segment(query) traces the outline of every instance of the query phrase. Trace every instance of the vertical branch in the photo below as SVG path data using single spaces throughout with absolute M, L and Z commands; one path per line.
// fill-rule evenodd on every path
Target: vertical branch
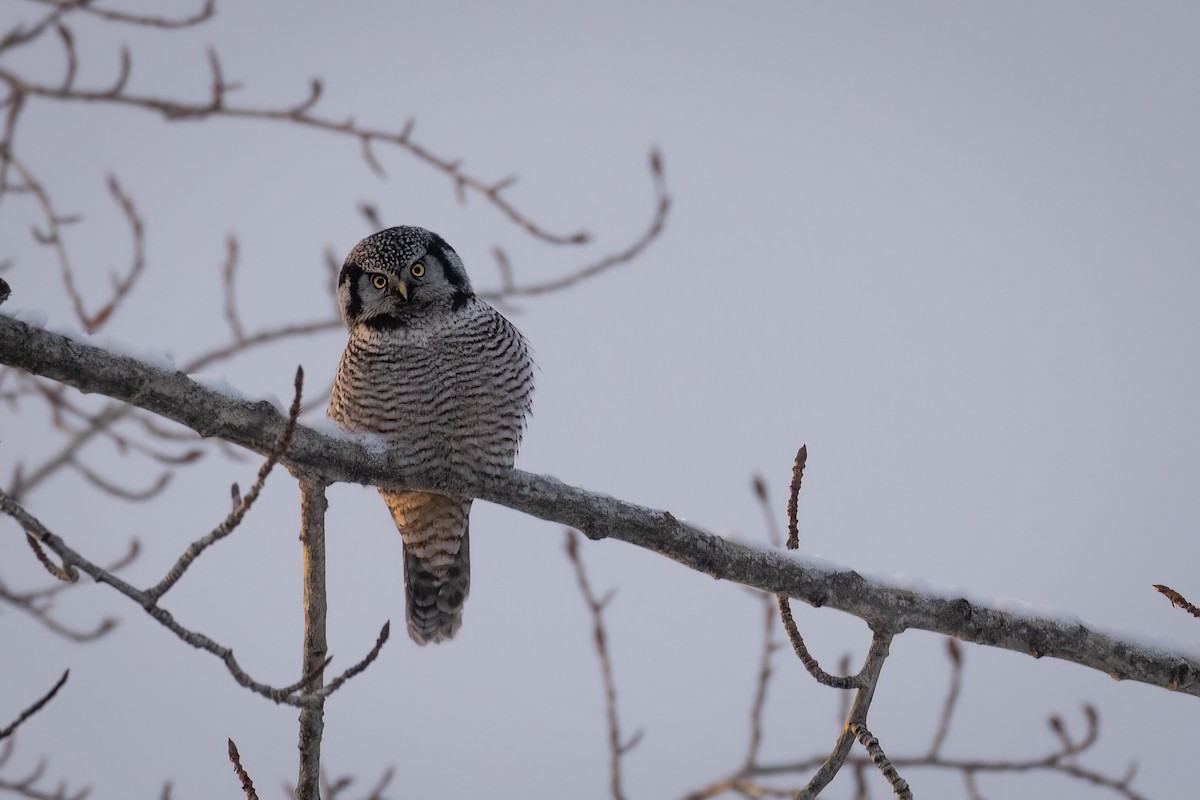
M 963 661 L 962 648 L 954 638 L 947 638 L 948 655 L 952 667 L 950 687 L 943 705 L 942 715 L 929 752 L 931 758 L 939 755 L 941 747 L 946 738 L 953 713 L 957 703 L 961 688 Z
M 308 475 L 301 475 L 299 479 L 301 491 L 301 540 L 303 552 L 303 563 L 305 634 L 302 675 L 311 676 L 306 689 L 314 694 L 323 685 L 323 671 L 327 661 L 326 617 L 327 613 L 324 516 L 328 506 L 325 490 L 327 484 L 324 480 Z M 323 716 L 324 697 L 320 697 L 316 705 L 302 709 L 299 716 L 300 727 L 299 736 L 300 763 L 296 795 L 297 800 L 320 800 L 320 755 L 324 723 Z
M 578 551 L 575 533 L 569 528 L 566 532 L 565 544 L 568 557 L 572 563 L 581 592 L 592 616 L 594 642 L 601 670 L 605 694 L 606 713 L 609 731 L 610 767 L 610 787 L 613 800 L 624 800 L 625 796 L 622 787 L 621 758 L 639 742 L 642 735 L 641 729 L 628 740 L 622 740 L 617 711 L 617 690 L 607 646 L 607 639 L 603 619 L 603 612 L 606 605 L 613 596 L 611 592 L 599 600 L 594 593 Z

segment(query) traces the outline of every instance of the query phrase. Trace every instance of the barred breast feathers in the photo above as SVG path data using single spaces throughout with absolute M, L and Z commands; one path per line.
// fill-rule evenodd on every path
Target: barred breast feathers
M 419 446 L 434 446 L 455 461 L 476 462 L 477 467 L 512 466 L 532 403 L 533 365 L 525 339 L 509 321 L 484 302 L 475 298 L 458 312 L 401 328 L 381 330 L 359 326 L 353 331 L 340 363 L 328 414 L 346 430 L 369 430 L 410 439 Z

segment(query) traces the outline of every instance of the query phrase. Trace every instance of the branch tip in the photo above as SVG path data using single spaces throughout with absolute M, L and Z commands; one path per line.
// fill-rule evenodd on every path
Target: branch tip
M 239 752 L 233 740 L 230 737 L 227 741 L 227 750 L 229 758 L 234 767 L 235 773 L 239 780 L 242 789 L 248 800 L 258 800 L 258 798 L 252 780 L 242 765 Z

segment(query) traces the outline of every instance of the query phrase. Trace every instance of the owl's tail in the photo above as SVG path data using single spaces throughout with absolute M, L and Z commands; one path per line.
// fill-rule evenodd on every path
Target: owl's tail
M 404 572 L 408 630 L 411 638 L 419 644 L 436 643 L 452 638 L 461 625 L 463 605 L 469 592 L 470 574 L 468 517 L 472 502 L 431 493 L 417 492 L 382 493 L 401 534 L 404 544 Z

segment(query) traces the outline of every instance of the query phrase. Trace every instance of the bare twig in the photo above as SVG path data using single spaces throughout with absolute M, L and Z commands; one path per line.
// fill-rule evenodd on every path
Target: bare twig
M 793 550 L 798 549 L 799 534 L 798 525 L 798 499 L 807 458 L 807 450 L 806 445 L 802 445 L 798 451 L 794 461 L 792 480 L 789 491 L 788 516 L 789 524 L 788 528 L 789 534 L 787 544 L 788 549 Z
M 0 579 L 0 600 L 28 614 L 51 631 L 73 641 L 81 642 L 92 641 L 106 634 L 116 626 L 116 620 L 110 617 L 102 619 L 92 630 L 83 631 L 65 626 L 51 615 L 52 598 L 63 591 L 79 585 L 77 582 L 57 582 L 45 588 L 16 592 L 10 590 Z M 131 541 L 129 550 L 122 556 L 105 568 L 111 572 L 118 572 L 136 559 L 140 552 L 139 544 L 136 539 Z
M 390 783 L 395 774 L 393 768 L 388 768 L 368 794 L 366 800 L 382 800 L 382 793 Z
M 224 102 L 224 95 L 233 85 L 225 83 L 214 54 L 209 55 L 212 84 L 209 101 L 201 103 L 179 101 L 127 93 L 123 84 L 108 90 L 70 89 L 27 81 L 8 69 L 0 69 L 0 80 L 24 95 L 64 101 L 111 104 L 156 112 L 171 121 L 229 118 L 253 119 L 284 123 L 349 137 L 358 142 L 369 166 L 374 170 L 379 166 L 370 150 L 370 144 L 385 144 L 403 149 L 418 160 L 446 174 L 458 193 L 471 191 L 484 198 L 512 222 L 535 238 L 555 245 L 581 245 L 590 241 L 590 235 L 581 231 L 568 234 L 552 233 L 519 210 L 502 195 L 506 182 L 488 182 L 462 170 L 462 159 L 447 159 L 411 139 L 411 124 L 398 133 L 381 129 L 359 126 L 352 118 L 339 121 L 313 114 L 311 109 L 315 103 L 310 85 L 310 97 L 301 103 L 279 108 L 237 107 Z M 651 162 L 651 169 L 657 177 L 661 176 L 661 160 L 656 153 Z M 613 264 L 598 263 L 589 269 L 593 273 L 607 268 Z M 667 204 L 663 199 L 659 216 L 665 218 Z M 618 257 L 618 264 L 633 256 Z
M 858 686 L 851 677 L 833 675 L 822 669 L 807 647 L 795 621 L 788 596 L 782 593 L 777 595 L 777 603 L 781 619 L 795 653 L 810 675 L 821 684 L 832 688 L 843 689 L 855 688 Z M 788 549 L 793 550 L 798 549 L 798 498 L 807 457 L 807 447 L 802 445 L 798 451 L 794 463 L 787 510 L 788 514 Z
M 24 28 L 18 24 L 0 39 L 0 53 L 35 40 L 43 34 L 50 26 L 57 25 L 60 19 L 68 9 L 60 7 L 44 17 L 36 23 L 28 28 Z
M 159 474 L 154 483 L 143 489 L 128 489 L 107 480 L 74 457 L 66 462 L 92 485 L 101 491 L 119 498 L 131 501 L 146 501 L 162 493 L 170 482 L 173 473 L 169 470 L 165 470 Z
M 886 757 L 878 740 L 863 723 L 854 722 L 847 726 L 867 752 L 872 761 L 888 781 L 896 796 L 902 800 L 910 800 L 913 796 L 908 784 L 899 774 L 892 762 Z
M 90 791 L 86 787 L 70 794 L 64 783 L 60 782 L 54 791 L 42 790 L 36 785 L 46 773 L 46 763 L 43 758 L 33 770 L 22 778 L 16 780 L 0 778 L 0 791 L 31 800 L 82 800 Z M 14 750 L 15 736 L 0 742 L 0 770 L 6 765 Z
M 1181 594 L 1175 590 L 1165 585 L 1154 585 L 1154 588 L 1169 599 L 1173 606 L 1183 609 L 1194 617 L 1200 617 L 1200 608 L 1191 603 Z
M 260 469 L 255 481 L 250 490 L 234 507 L 227 517 L 210 533 L 192 543 L 158 584 L 147 591 L 147 595 L 155 601 L 162 597 L 183 575 L 193 561 L 209 547 L 235 530 L 261 493 L 268 475 L 290 444 L 300 411 L 303 388 L 303 368 L 298 366 L 294 382 L 294 395 L 287 421 L 277 443 Z
M 1112 777 L 1080 765 L 1073 759 L 1095 745 L 1099 737 L 1099 718 L 1094 708 L 1085 705 L 1084 712 L 1088 730 L 1077 743 L 1067 733 L 1059 717 L 1052 717 L 1051 726 L 1059 737 L 1059 746 L 1046 755 L 1016 760 L 992 759 L 954 759 L 931 753 L 918 756 L 891 757 L 891 763 L 896 769 L 915 770 L 924 769 L 961 773 L 970 798 L 982 797 L 976 784 L 978 776 L 990 774 L 1019 774 L 1035 772 L 1052 773 L 1087 784 L 1112 790 L 1127 800 L 1147 800 L 1129 786 L 1136 774 L 1135 764 L 1120 777 Z M 825 762 L 828 757 L 815 756 L 792 762 L 754 765 L 748 769 L 744 767 L 728 777 L 722 778 L 687 795 L 688 800 L 713 797 L 733 790 L 757 797 L 758 778 L 776 778 L 787 775 L 805 775 Z M 843 769 L 852 769 L 859 780 L 859 773 L 872 768 L 873 763 L 869 756 L 849 754 L 843 764 Z
M 134 249 L 132 264 L 123 277 L 114 277 L 112 293 L 107 301 L 94 313 L 87 311 L 82 294 L 75 281 L 74 269 L 63 238 L 62 227 L 78 221 L 78 217 L 62 215 L 56 210 L 46 189 L 27 166 L 14 155 L 9 146 L 3 163 L 13 168 L 21 179 L 22 188 L 32 193 L 42 211 L 46 228 L 34 231 L 35 239 L 41 244 L 50 246 L 56 254 L 64 286 L 77 318 L 86 332 L 91 333 L 99 329 L 129 293 L 144 268 L 144 230 L 142 222 L 130 197 L 124 192 L 115 178 L 110 176 L 107 187 L 130 226 Z
M 743 772 L 751 770 L 757 761 L 763 735 L 762 719 L 772 673 L 771 662 L 772 655 L 780 646 L 774 636 L 776 609 L 770 594 L 759 594 L 763 604 L 763 646 L 760 658 L 758 675 L 750 713 L 750 734 L 746 757 L 743 766 Z M 773 511 L 766 480 L 760 475 L 756 475 L 751 483 L 763 513 L 768 539 L 772 546 L 778 547 L 783 543 Z
M 948 733 L 950 722 L 957 703 L 961 687 L 963 664 L 962 648 L 954 638 L 947 638 L 947 652 L 951 665 L 951 674 L 950 687 L 946 698 L 944 702 L 940 721 L 929 751 L 930 757 L 937 757 Z
M 107 183 L 110 193 L 125 217 L 130 227 L 134 251 L 130 267 L 123 276 L 112 275 L 112 293 L 107 301 L 93 314 L 82 319 L 86 330 L 90 333 L 100 328 L 110 317 L 120 304 L 125 299 L 144 270 L 145 264 L 144 241 L 144 225 L 129 195 L 123 190 L 115 176 L 109 175 Z
M 14 518 L 22 527 L 26 533 L 26 541 L 38 560 L 51 576 L 59 580 L 65 582 L 73 583 L 78 580 L 78 573 L 71 564 L 64 562 L 62 568 L 52 563 L 39 544 L 49 533 L 39 521 L 1 492 L 0 493 L 0 510 Z
M 230 327 L 235 344 L 245 340 L 244 329 L 237 312 L 235 282 L 237 268 L 239 261 L 239 250 L 237 238 L 231 234 L 226 239 L 227 250 L 226 259 L 222 272 L 224 300 L 224 315 Z
M 239 780 L 242 789 L 248 800 L 259 800 L 251 779 L 241 763 L 240 755 L 234 742 L 231 738 L 227 740 L 228 744 L 228 753 L 230 760 L 234 767 L 235 773 Z
M 0 490 L 0 511 L 15 518 L 38 544 L 46 546 L 62 559 L 65 571 L 82 571 L 98 582 L 107 584 L 135 602 L 153 618 L 188 644 L 220 658 L 235 681 L 246 688 L 277 703 L 283 703 L 304 709 L 320 707 L 326 698 L 336 687 L 331 686 L 324 692 L 285 691 L 256 681 L 238 663 L 231 648 L 225 647 L 203 634 L 191 630 L 178 623 L 169 612 L 158 605 L 154 598 L 85 558 L 50 531 L 5 493 Z M 311 674 L 312 669 L 304 671 L 305 676 Z
M 28 614 L 52 632 L 72 641 L 81 642 L 93 641 L 103 636 L 113 629 L 117 623 L 114 618 L 103 618 L 92 630 L 78 630 L 62 624 L 51 615 L 45 603 L 39 603 L 23 595 L 11 592 L 0 581 L 0 599 L 18 609 Z M 55 586 L 69 587 L 78 585 L 74 583 L 60 583 Z
M 564 276 L 542 282 L 519 285 L 504 280 L 504 267 L 502 266 L 502 287 L 497 290 L 480 291 L 478 296 L 491 300 L 525 296 L 533 296 L 560 291 L 621 265 L 628 263 L 641 254 L 662 233 L 670 208 L 670 199 L 666 191 L 660 154 L 656 150 L 651 153 L 650 170 L 656 196 L 655 212 L 648 227 L 640 237 L 627 247 L 573 271 Z
M 623 800 L 621 768 L 622 757 L 640 741 L 643 732 L 640 730 L 627 740 L 622 740 L 617 709 L 617 691 L 607 644 L 607 636 L 603 618 L 604 607 L 613 595 L 610 593 L 603 598 L 596 598 L 579 554 L 575 532 L 569 529 L 565 533 L 565 551 L 572 564 L 581 593 L 592 617 L 594 645 L 600 666 L 604 689 L 610 760 L 610 790 L 614 800 Z
M 55 696 L 68 680 L 70 670 L 66 670 L 50 690 L 32 705 L 19 714 L 17 718 L 8 726 L 0 730 L 0 740 L 5 739 L 15 732 L 20 725 L 38 712 Z
M 796 800 L 815 800 L 844 765 L 854 740 L 854 735 L 851 729 L 855 723 L 865 724 L 869 710 L 884 662 L 888 655 L 893 633 L 886 631 L 874 631 L 872 642 L 862 668 L 853 680 L 857 690 L 845 726 L 832 751 L 805 787 L 796 793 Z
M 199 11 L 191 16 L 175 19 L 146 15 L 141 15 L 95 7 L 90 0 L 37 0 L 37 2 L 56 7 L 59 12 L 80 11 L 111 21 L 131 24 L 148 27 L 169 28 L 185 28 L 200 24 L 211 18 L 215 13 L 215 0 L 207 0 Z
M 317 690 L 315 694 L 319 696 L 327 696 L 335 691 L 348 680 L 356 676 L 368 667 L 378 656 L 384 644 L 388 641 L 390 634 L 390 620 L 383 625 L 383 626 L 375 644 L 364 658 L 341 674 L 336 677 L 326 686 Z M 327 659 L 324 665 L 328 665 L 331 659 Z M 320 670 L 316 670 L 316 674 L 320 674 Z
M 339 800 L 345 792 L 349 791 L 356 781 L 351 776 L 343 776 L 333 780 L 323 779 L 322 797 L 326 800 Z M 364 797 L 364 800 L 383 800 L 382 792 L 387 788 L 394 776 L 393 768 L 388 768 Z M 294 796 L 294 792 L 289 789 L 288 793 L 289 797 Z
M 750 732 L 749 743 L 743 769 L 749 771 L 757 761 L 762 739 L 762 719 L 772 672 L 771 665 L 771 656 L 779 646 L 773 637 L 776 613 L 768 595 L 762 595 L 764 602 L 763 648 L 761 656 L 758 676 L 750 713 Z
M 62 86 L 63 91 L 71 91 L 78 68 L 78 61 L 72 34 L 65 25 L 59 23 L 54 26 L 64 47 L 67 63 L 67 67 Z
M 129 450 L 141 453 L 158 462 L 173 466 L 189 463 L 199 458 L 204 454 L 203 450 L 192 448 L 180 453 L 167 453 L 120 434 L 107 424 L 99 424 L 97 417 L 69 400 L 67 387 L 53 384 L 21 373 L 16 373 L 23 379 L 21 388 L 17 390 L 40 395 L 51 407 L 61 428 L 67 429 L 62 416 L 68 414 L 86 423 L 85 429 L 71 430 L 72 436 L 81 437 L 88 433 L 93 427 L 97 428 L 96 432 L 109 438 L 122 453 Z M 194 441 L 196 435 L 191 430 L 184 434 L 167 431 L 144 414 L 136 414 L 132 417 L 153 436 L 181 441 Z M 77 455 L 73 454 L 65 460 L 65 464 L 72 466 L 79 464 Z
M 784 627 L 794 651 L 805 668 L 813 678 L 823 685 L 838 689 L 848 689 L 856 687 L 853 677 L 833 675 L 824 670 L 810 653 L 794 619 L 790 603 L 790 598 L 786 595 L 780 594 L 776 596 L 779 611 Z
M 42 211 L 46 227 L 46 230 L 34 229 L 34 238 L 40 244 L 49 246 L 54 250 L 59 266 L 64 286 L 72 305 L 76 317 L 86 330 L 91 331 L 88 325 L 91 316 L 84 306 L 83 298 L 75 282 L 73 267 L 61 234 L 61 227 L 77 219 L 62 215 L 56 210 L 46 190 L 24 163 L 14 155 L 10 146 L 7 150 L 4 160 L 6 167 L 10 166 L 22 180 L 21 188 L 31 193 Z

